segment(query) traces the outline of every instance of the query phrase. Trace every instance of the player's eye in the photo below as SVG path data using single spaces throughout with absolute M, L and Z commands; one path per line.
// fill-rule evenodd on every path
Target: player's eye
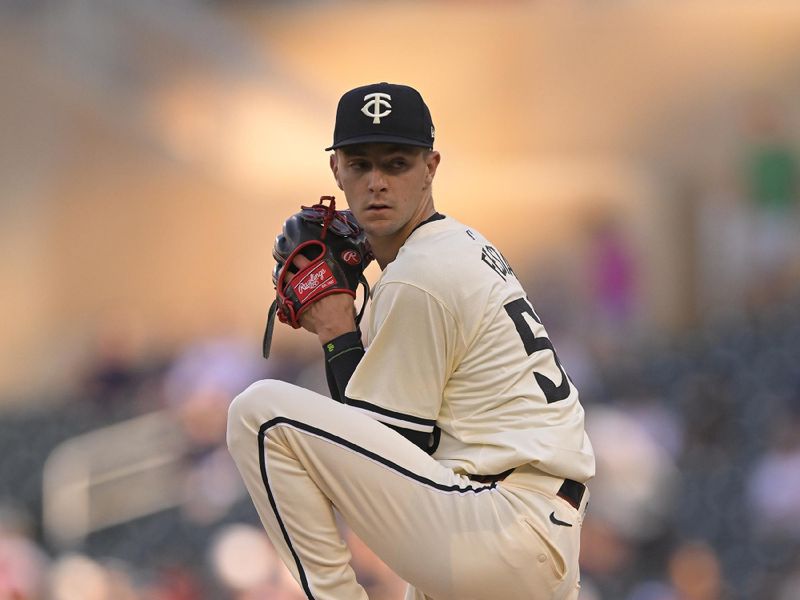
M 369 162 L 362 160 L 353 160 L 348 163 L 349 167 L 355 170 L 360 171 L 368 170 L 369 166 Z
M 407 161 L 403 158 L 397 158 L 390 161 L 390 167 L 395 170 L 401 170 L 407 167 Z

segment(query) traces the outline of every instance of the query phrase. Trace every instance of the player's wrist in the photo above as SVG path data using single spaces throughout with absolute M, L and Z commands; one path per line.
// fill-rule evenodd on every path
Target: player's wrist
M 326 342 L 322 343 L 323 350 L 325 351 L 326 360 L 344 350 L 357 347 L 363 349 L 362 335 L 360 329 L 356 329 L 345 333 L 332 338 Z
M 318 326 L 317 329 L 317 333 L 320 343 L 324 345 L 341 336 L 346 334 L 356 332 L 357 328 L 354 321 L 349 324 L 345 323 L 332 325 Z

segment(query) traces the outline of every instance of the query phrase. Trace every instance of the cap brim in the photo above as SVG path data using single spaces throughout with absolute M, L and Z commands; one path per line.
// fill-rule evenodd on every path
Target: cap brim
M 360 144 L 373 143 L 390 143 L 402 145 L 406 145 L 429 148 L 433 146 L 432 142 L 399 136 L 381 135 L 370 134 L 372 135 L 357 136 L 340 141 L 326 148 L 325 151 L 334 150 L 338 148 Z

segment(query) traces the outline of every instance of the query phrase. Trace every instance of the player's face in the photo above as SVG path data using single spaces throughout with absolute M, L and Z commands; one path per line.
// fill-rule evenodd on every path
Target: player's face
M 331 157 L 331 167 L 338 185 L 344 192 L 350 208 L 372 242 L 396 240 L 402 243 L 417 224 L 434 213 L 431 185 L 440 159 L 439 153 L 414 146 L 374 143 L 352 146 L 339 149 Z

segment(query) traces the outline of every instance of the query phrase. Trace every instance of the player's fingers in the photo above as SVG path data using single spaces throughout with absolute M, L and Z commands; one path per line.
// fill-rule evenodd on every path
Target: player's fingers
M 301 254 L 297 254 L 293 259 L 292 264 L 295 268 L 291 269 L 287 273 L 285 280 L 287 283 L 290 282 L 296 273 L 298 271 L 309 265 L 311 262 L 310 260 Z
M 311 261 L 303 255 L 298 253 L 293 259 L 293 263 L 299 270 L 309 265 Z

